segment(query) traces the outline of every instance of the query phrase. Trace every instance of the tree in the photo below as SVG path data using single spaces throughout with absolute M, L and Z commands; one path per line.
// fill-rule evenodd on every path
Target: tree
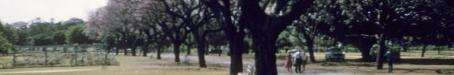
M 235 75 L 243 71 L 242 54 L 243 51 L 246 51 L 244 40 L 245 36 L 245 27 L 241 25 L 238 25 L 239 11 L 238 13 L 239 9 L 235 6 L 239 4 L 238 1 L 222 0 L 223 1 L 211 0 L 203 0 L 206 5 L 213 11 L 222 28 L 222 30 L 227 37 L 230 51 L 231 55 L 230 56 L 231 59 L 230 74 Z
M 6 25 L 2 25 L 4 24 L 0 22 L 0 54 L 3 54 L 8 52 L 14 48 L 14 43 L 16 40 L 16 36 L 14 31 L 13 28 Z
M 13 46 L 1 33 L 0 36 L 0 54 L 2 54 L 6 53 L 13 48 Z
M 23 46 L 26 45 L 30 45 L 31 42 L 30 41 L 31 37 L 30 39 L 30 34 L 28 32 L 29 28 L 27 27 L 28 23 L 24 22 L 16 22 L 11 25 L 14 26 L 17 33 L 17 43 L 16 41 L 15 45 Z
M 53 40 L 55 43 L 55 44 L 59 45 L 66 44 L 66 39 L 65 32 L 61 31 L 57 31 L 59 32 L 55 32 L 53 36 Z
M 83 33 L 83 27 L 80 25 L 76 25 L 78 26 L 73 26 L 69 28 L 69 31 L 65 33 L 66 39 L 67 37 L 67 42 L 75 44 L 90 44 L 96 41 L 91 39 L 87 36 L 87 35 Z
M 106 36 L 109 34 L 114 34 L 115 42 L 117 50 L 116 53 L 119 53 L 118 49 L 122 49 L 124 50 L 124 54 L 127 55 L 128 53 L 128 49 L 131 49 L 132 56 L 136 56 L 137 51 L 136 50 L 139 46 L 139 45 L 145 48 L 146 45 L 142 44 L 143 41 L 139 41 L 145 39 L 143 36 L 145 30 L 142 30 L 141 21 L 138 16 L 137 11 L 138 7 L 141 2 L 142 1 L 134 0 L 110 0 L 107 6 L 99 9 L 95 12 L 90 15 L 90 20 L 89 20 L 87 29 L 88 33 L 89 34 L 94 35 L 99 37 L 96 38 L 101 38 L 102 36 Z
M 162 0 L 161 1 L 164 5 L 165 9 L 168 9 L 164 12 L 183 21 L 183 24 L 189 28 L 189 33 L 190 31 L 194 40 L 197 44 L 197 49 L 200 67 L 204 68 L 206 67 L 205 58 L 204 56 L 206 52 L 205 52 L 207 47 L 205 38 L 208 33 L 217 32 L 215 31 L 220 31 L 220 29 L 214 30 L 216 29 L 209 29 L 212 28 L 217 28 L 216 24 L 209 24 L 209 23 L 214 21 L 212 18 L 214 17 L 213 13 L 205 6 L 204 6 L 202 2 L 198 0 L 191 0 L 183 1 L 185 0 L 175 1 L 168 1 Z M 182 7 L 177 7 L 177 6 L 181 6 Z M 213 26 L 208 26 L 208 25 L 212 25 Z
M 263 7 L 260 6 L 262 1 L 258 0 L 240 0 L 240 5 L 241 11 L 240 20 L 239 24 L 245 26 L 249 30 L 252 35 L 254 48 L 256 52 L 255 57 L 256 61 L 257 75 L 277 75 L 276 64 L 276 56 L 274 55 L 276 52 L 276 45 L 275 47 L 277 36 L 281 32 L 289 25 L 295 20 L 299 18 L 312 4 L 314 0 L 273 0 L 263 1 L 264 5 Z
M 70 18 L 70 19 L 63 22 L 63 24 L 68 25 L 75 25 L 85 23 L 84 20 L 83 20 L 79 18 Z
M 450 31 L 444 30 L 449 27 L 444 26 L 444 18 L 436 15 L 443 15 L 443 13 L 432 13 L 435 12 L 449 12 L 435 9 L 433 8 L 437 8 L 448 9 L 442 7 L 444 2 L 436 1 L 417 0 L 399 1 L 388 0 L 374 1 L 348 0 L 344 0 L 342 1 L 332 1 L 325 5 L 330 7 L 325 7 L 321 5 L 325 11 L 319 11 L 322 15 L 326 10 L 327 15 L 331 15 L 325 20 L 325 24 L 321 24 L 318 28 L 319 32 L 330 36 L 335 38 L 340 41 L 346 43 L 350 43 L 359 48 L 362 53 L 363 59 L 369 59 L 370 55 L 368 55 L 370 47 L 375 43 L 374 40 L 379 40 L 378 42 L 381 46 L 378 55 L 377 64 L 377 68 L 380 69 L 382 68 L 383 60 L 383 53 L 387 48 L 385 45 L 386 41 L 395 42 L 406 40 L 406 37 L 414 37 L 421 42 L 426 44 L 430 44 L 435 42 L 440 43 L 444 43 L 435 41 L 438 40 L 444 40 L 444 42 L 449 41 L 448 39 L 440 39 L 442 38 L 435 39 L 436 36 L 439 36 Z M 435 25 L 429 25 L 431 24 L 437 24 Z
M 316 31 L 318 23 L 314 20 L 316 19 L 309 19 L 312 18 L 316 18 L 314 14 L 313 13 L 311 14 L 307 14 L 302 16 L 301 19 L 300 19 L 294 23 L 292 30 L 288 31 L 289 32 L 295 32 L 292 35 L 296 38 L 299 43 L 304 43 L 305 46 L 306 44 L 307 50 L 309 52 L 309 56 L 310 62 L 315 62 L 314 50 L 315 38 L 317 35 Z
M 206 4 L 210 6 L 215 12 L 224 16 L 222 22 L 226 23 L 224 28 L 224 32 L 229 36 L 240 36 L 237 38 L 229 38 L 230 42 L 244 43 L 235 40 L 243 40 L 244 34 L 243 28 L 247 28 L 252 35 L 254 48 L 256 51 L 256 65 L 257 71 L 259 75 L 266 75 L 268 74 L 273 75 L 277 75 L 275 59 L 276 60 L 274 53 L 276 53 L 276 40 L 279 33 L 281 32 L 296 19 L 312 4 L 313 0 L 298 0 L 294 1 L 286 0 L 268 0 L 264 1 L 256 0 L 240 0 L 239 2 L 240 14 L 238 22 L 238 27 L 235 26 L 235 22 L 232 19 L 231 14 L 238 11 L 231 11 L 231 1 L 225 0 L 222 1 L 208 0 Z M 232 61 L 231 74 L 242 70 L 239 68 L 235 68 L 235 66 L 241 65 L 241 57 L 241 51 L 232 50 Z M 239 46 L 232 46 L 229 48 L 233 49 Z M 232 31 L 237 29 L 238 28 L 240 32 Z M 232 68 L 239 69 L 241 70 L 235 70 Z M 240 45 L 240 48 L 245 48 Z M 240 60 L 238 65 L 237 60 Z
M 166 1 L 149 1 L 148 4 L 144 4 L 146 5 L 144 9 L 144 14 L 148 17 L 147 21 L 151 22 L 146 24 L 151 27 L 157 27 L 153 29 L 159 29 L 159 31 L 163 33 L 162 35 L 166 38 L 172 43 L 174 55 L 175 55 L 175 62 L 180 62 L 180 48 L 181 46 L 187 38 L 190 31 L 189 30 L 185 24 L 186 21 L 184 21 L 176 17 L 171 17 L 176 15 L 172 15 L 169 10 L 181 11 L 183 10 L 178 10 L 174 5 L 179 3 L 183 3 L 185 2 L 175 1 L 171 1 L 173 2 L 177 2 L 167 5 Z M 151 26 L 151 25 L 155 25 L 156 26 Z
M 31 23 L 29 28 L 26 30 L 28 34 L 30 34 L 31 39 L 32 43 L 32 45 L 39 46 L 48 45 L 52 45 L 56 42 L 53 41 L 53 35 L 55 31 L 53 23 L 43 21 L 39 18 L 35 19 L 34 19 L 32 23 Z
M 9 40 L 7 41 L 11 44 L 16 44 L 18 39 L 17 38 L 18 36 L 15 28 L 8 24 L 3 25 L 3 23 L 2 25 L 0 21 L 0 32 L 2 32 L 2 34 L 6 40 Z

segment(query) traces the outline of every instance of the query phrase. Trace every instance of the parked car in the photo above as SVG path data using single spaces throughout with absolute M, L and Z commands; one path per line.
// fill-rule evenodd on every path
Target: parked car
M 345 59 L 345 54 L 339 47 L 333 46 L 331 47 L 329 47 L 326 51 L 325 53 L 325 57 L 326 61 L 335 62 L 344 61 Z

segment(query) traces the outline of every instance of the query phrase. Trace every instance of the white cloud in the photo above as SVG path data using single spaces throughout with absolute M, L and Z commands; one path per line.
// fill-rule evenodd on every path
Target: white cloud
M 45 20 L 50 20 L 48 19 L 53 18 L 58 21 L 66 20 L 73 17 L 77 17 L 79 18 L 86 19 L 89 13 L 89 12 L 93 11 L 98 8 L 106 5 L 107 4 L 107 0 L 0 0 L 0 19 L 2 22 L 6 22 L 10 23 L 20 21 L 25 21 L 27 22 L 35 18 L 40 17 Z

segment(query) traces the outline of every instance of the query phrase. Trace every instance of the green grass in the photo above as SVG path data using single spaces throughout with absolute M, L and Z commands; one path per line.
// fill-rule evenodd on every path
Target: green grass
M 421 50 L 417 50 L 419 51 L 415 51 L 403 52 L 402 51 L 401 56 L 405 58 L 422 58 L 437 59 L 447 59 L 452 58 L 450 59 L 454 58 L 453 55 L 454 57 L 454 50 L 450 51 L 441 51 L 439 55 L 438 52 L 439 51 L 432 51 L 434 50 L 426 51 L 425 56 L 426 57 L 421 57 L 421 52 L 422 54 Z
M 3 69 L 12 68 L 11 62 L 12 64 L 12 58 L 14 57 L 10 56 L 0 56 L 0 69 Z
M 376 66 L 374 62 L 360 62 L 361 54 L 357 52 L 347 52 L 346 54 L 347 62 L 336 63 L 330 62 L 327 63 L 323 62 L 325 55 L 323 52 L 315 52 L 315 59 L 320 63 L 312 63 L 308 65 L 308 70 L 316 70 L 321 73 L 327 72 L 328 73 L 334 72 L 335 73 L 351 73 L 361 75 L 435 75 L 444 74 L 449 75 L 454 73 L 454 64 L 448 64 L 453 62 L 454 57 L 454 51 L 450 50 L 445 50 L 440 54 L 436 51 L 428 50 L 425 57 L 420 57 L 421 51 L 419 50 L 413 50 L 401 53 L 403 59 L 401 63 L 395 64 L 395 69 L 396 69 L 394 73 L 387 73 L 387 67 L 385 63 L 385 70 L 378 70 L 374 67 Z M 58 68 L 60 67 L 51 68 L 47 67 L 41 68 L 24 68 L 8 69 L 4 70 L 0 69 L 1 72 L 10 71 L 21 71 L 55 69 L 64 69 L 91 68 L 96 68 L 96 70 L 85 71 L 65 72 L 39 73 L 32 73 L 24 74 L 20 73 L 14 74 L 5 74 L 8 75 L 228 75 L 228 67 L 209 65 L 209 68 L 204 69 L 198 67 L 197 63 L 191 63 L 194 65 L 181 65 L 174 63 L 172 58 L 166 58 L 159 60 L 153 58 L 147 57 L 121 56 L 121 55 L 114 58 L 121 64 L 118 66 L 109 66 L 106 68 L 101 68 L 98 66 L 72 67 L 66 67 Z M 278 59 L 277 63 L 279 68 L 283 64 L 285 53 L 277 54 Z M 218 57 L 215 59 L 222 60 L 228 60 L 229 58 L 225 54 L 217 58 L 220 56 L 214 55 L 207 56 L 207 58 Z M 254 56 L 253 54 L 243 54 L 243 61 L 248 61 L 253 60 Z M 0 63 L 7 62 L 2 60 L 11 60 L 7 57 L 0 57 Z M 214 61 L 216 60 L 209 59 L 206 61 Z
M 51 68 L 47 67 L 43 68 L 26 68 L 8 69 L 2 70 L 0 69 L 0 75 L 228 75 L 228 71 L 226 67 L 217 67 L 199 68 L 198 65 L 179 65 L 175 63 L 174 63 L 172 59 L 166 58 L 159 60 L 148 57 L 121 56 L 120 54 L 120 56 L 116 56 L 116 60 L 118 60 L 121 64 L 122 65 L 114 66 L 104 66 L 106 67 L 99 66 L 95 66 L 73 67 L 55 67 Z M 51 71 L 60 70 L 78 70 L 76 69 L 81 69 L 84 71 L 77 71 L 57 72 L 53 72 Z M 23 73 L 21 72 L 26 72 L 29 71 L 48 71 L 50 72 L 40 73 Z M 16 73 L 12 73 L 2 74 L 1 72 L 18 72 Z

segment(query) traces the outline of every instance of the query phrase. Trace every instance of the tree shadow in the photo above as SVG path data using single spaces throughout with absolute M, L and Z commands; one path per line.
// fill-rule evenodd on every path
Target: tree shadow
M 405 64 L 420 65 L 454 65 L 454 59 L 436 59 L 420 58 L 412 58 L 408 59 L 401 59 L 395 63 L 400 64 Z M 374 61 L 363 61 L 360 59 L 346 59 L 346 62 L 365 62 L 374 63 Z
M 417 59 L 401 59 L 398 63 L 403 64 L 407 64 L 422 65 L 454 65 L 454 59 L 425 59 L 419 58 Z
M 420 71 L 432 71 L 439 74 L 453 74 L 454 73 L 454 69 L 432 69 L 418 68 L 410 68 L 412 69 L 408 68 L 394 68 L 394 70 L 399 71 L 399 70 L 405 73 L 412 73 Z

